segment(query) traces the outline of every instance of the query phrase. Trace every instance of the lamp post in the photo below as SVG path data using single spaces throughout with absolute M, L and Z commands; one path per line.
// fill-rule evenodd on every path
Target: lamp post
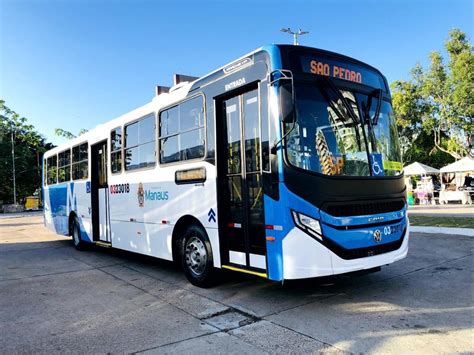
M 14 130 L 12 126 L 11 138 L 12 156 L 13 183 L 14 204 L 15 205 L 17 204 L 16 195 L 16 178 L 15 163 L 15 159 L 14 140 Z
M 293 44 L 295 45 L 299 45 L 298 38 L 298 36 L 304 35 L 309 33 L 309 31 L 303 31 L 300 29 L 296 32 L 290 31 L 292 30 L 288 27 L 289 28 L 283 28 L 282 27 L 281 32 L 289 33 L 287 34 L 293 35 Z

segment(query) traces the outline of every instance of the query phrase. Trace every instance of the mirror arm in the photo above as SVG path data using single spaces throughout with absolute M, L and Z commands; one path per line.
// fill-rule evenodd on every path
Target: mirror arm
M 292 110 L 291 108 L 292 116 L 292 120 L 289 122 L 285 122 L 284 118 L 282 115 L 281 120 L 283 124 L 288 123 L 292 123 L 291 128 L 276 142 L 275 142 L 270 150 L 271 154 L 276 155 L 278 147 L 291 132 L 295 129 L 296 125 L 295 99 L 293 79 L 293 75 L 291 71 L 282 69 L 278 69 L 269 73 L 269 85 L 272 86 L 281 80 L 289 80 L 291 84 L 291 100 Z M 281 105 L 281 98 L 279 95 L 278 102 L 280 115 L 284 114 Z
M 291 80 L 293 83 L 293 75 L 291 71 L 282 69 L 277 69 L 268 74 L 269 76 L 269 85 L 272 86 L 277 82 L 280 80 Z M 277 74 L 281 74 L 278 77 Z

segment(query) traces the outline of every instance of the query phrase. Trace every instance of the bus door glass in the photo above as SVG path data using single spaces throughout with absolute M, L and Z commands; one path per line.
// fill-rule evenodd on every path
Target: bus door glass
M 99 241 L 110 242 L 109 215 L 109 201 L 108 190 L 107 167 L 107 141 L 103 141 L 92 146 L 92 163 L 91 186 L 92 208 L 93 235 L 94 241 Z
M 258 90 L 256 89 L 223 101 L 223 107 L 225 122 L 225 159 L 219 161 L 225 165 L 225 169 L 219 169 L 225 175 L 226 183 L 222 185 L 226 191 L 220 191 L 222 197 L 220 207 L 224 213 L 219 214 L 225 219 L 221 226 L 225 232 L 228 254 L 228 262 L 232 265 L 252 269 L 266 269 L 265 250 L 265 234 L 261 154 L 261 135 L 259 110 L 259 97 Z

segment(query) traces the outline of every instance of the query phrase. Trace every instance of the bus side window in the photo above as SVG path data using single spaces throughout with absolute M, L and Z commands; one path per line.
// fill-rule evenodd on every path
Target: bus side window
M 88 179 L 88 144 L 87 142 L 72 148 L 72 176 L 73 180 Z
M 125 126 L 124 130 L 125 138 L 124 144 L 125 160 L 125 171 L 156 166 L 155 165 L 156 158 L 155 157 L 155 114 L 153 113 L 146 116 L 138 121 Z
M 111 163 L 111 169 L 112 173 L 120 173 L 122 169 L 122 131 L 121 126 L 111 131 L 111 159 L 110 157 Z
M 173 162 L 197 159 L 204 157 L 205 151 L 205 127 L 204 104 L 202 96 L 197 96 L 161 112 L 159 116 L 160 128 L 160 163 L 164 164 Z
M 69 149 L 65 151 L 58 154 L 58 182 L 65 182 L 70 180 L 71 176 L 71 165 L 70 167 L 71 150 Z
M 49 185 L 56 184 L 57 182 L 57 155 L 55 155 L 48 158 L 47 159 L 47 184 Z

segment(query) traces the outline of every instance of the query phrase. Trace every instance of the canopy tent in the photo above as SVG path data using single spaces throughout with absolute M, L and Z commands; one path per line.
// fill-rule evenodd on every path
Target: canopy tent
M 415 162 L 405 167 L 404 168 L 404 176 L 422 175 L 422 176 L 426 175 L 439 174 L 440 170 L 437 169 L 418 162 Z
M 441 168 L 440 170 L 442 173 L 446 173 L 467 172 L 474 172 L 474 159 L 469 157 L 465 157 L 455 162 Z

